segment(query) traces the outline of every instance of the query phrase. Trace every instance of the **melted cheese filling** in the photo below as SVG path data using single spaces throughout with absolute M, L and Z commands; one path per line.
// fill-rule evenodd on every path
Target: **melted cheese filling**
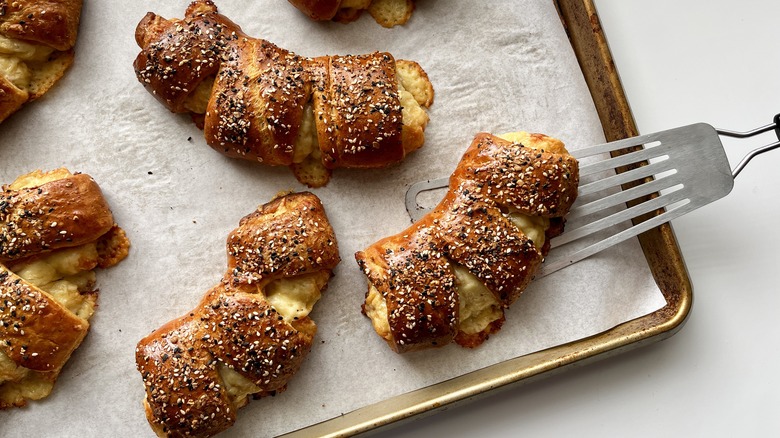
M 266 299 L 288 323 L 305 317 L 309 314 L 321 295 L 320 291 L 324 288 L 330 277 L 330 273 L 326 271 L 319 271 L 313 273 L 305 274 L 294 277 L 278 279 L 270 283 L 265 287 L 264 292 Z
M 205 114 L 207 110 L 208 104 L 215 79 L 216 77 L 212 76 L 205 79 L 199 83 L 194 92 L 187 97 L 184 103 L 184 107 L 191 112 L 198 114 Z
M 385 299 L 372 283 L 369 282 L 369 288 L 364 307 L 365 314 L 368 316 L 372 323 L 373 328 L 379 336 L 388 341 L 392 341 L 392 337 L 389 325 L 387 305 Z
M 304 107 L 301 120 L 301 124 L 298 133 L 294 146 L 293 158 L 293 162 L 298 163 L 302 162 L 316 151 L 319 152 L 319 147 L 314 114 L 312 103 L 308 102 Z
M 569 154 L 563 142 L 553 137 L 530 134 L 527 132 L 519 131 L 496 135 L 498 137 L 511 142 L 520 144 L 526 147 L 530 148 L 558 154 Z
M 304 106 L 301 123 L 293 149 L 293 163 L 295 163 L 295 174 L 301 181 L 315 187 L 324 185 L 329 180 L 329 172 L 322 163 L 322 155 L 319 145 L 314 113 L 312 104 L 309 102 Z
M 97 265 L 98 257 L 96 245 L 92 243 L 72 248 L 56 251 L 40 259 L 14 266 L 14 273 L 34 286 L 47 293 L 64 307 L 81 318 L 88 320 L 94 312 L 96 295 L 84 292 L 90 292 L 95 282 L 95 273 L 91 270 Z M 25 399 L 37 400 L 46 397 L 51 391 L 53 383 L 46 378 L 45 374 L 19 366 L 5 354 L 0 351 L 0 399 L 10 404 Z M 59 170 L 46 173 L 34 172 L 18 178 L 10 187 L 16 190 L 28 187 L 36 187 L 50 181 L 60 179 L 65 175 L 71 175 L 65 170 Z
M 248 396 L 255 393 L 259 392 L 261 389 L 248 379 L 243 376 L 233 369 L 226 365 L 220 362 L 217 369 L 220 377 L 229 397 L 231 403 L 235 409 L 242 407 L 248 403 Z
M 330 271 L 320 271 L 293 277 L 278 279 L 267 284 L 262 291 L 270 305 L 289 323 L 307 316 L 321 296 L 321 290 L 326 286 L 330 276 Z M 231 402 L 236 409 L 247 404 L 249 396 L 262 390 L 250 380 L 223 363 L 218 363 L 218 371 Z
M 456 277 L 459 300 L 459 317 L 460 323 L 459 330 L 466 334 L 473 334 L 478 333 L 486 329 L 490 323 L 501 318 L 503 314 L 500 303 L 494 295 L 477 277 L 472 274 L 464 267 L 453 264 L 453 271 Z
M 0 36 L 0 76 L 4 77 L 18 88 L 25 90 L 29 88 L 32 76 L 31 70 L 28 63 L 43 62 L 47 60 L 54 50 L 48 47 L 25 42 Z
M 549 228 L 550 222 L 548 218 L 536 216 L 530 216 L 522 213 L 513 208 L 509 208 L 509 212 L 507 216 L 514 225 L 518 228 L 533 242 L 537 252 L 541 253 L 541 249 L 546 240 L 546 230 Z

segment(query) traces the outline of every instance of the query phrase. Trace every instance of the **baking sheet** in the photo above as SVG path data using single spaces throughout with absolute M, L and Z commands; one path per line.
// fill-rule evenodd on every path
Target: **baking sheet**
M 437 88 L 425 147 L 390 169 L 367 171 L 337 170 L 328 187 L 314 191 L 322 198 L 338 236 L 343 261 L 312 316 L 320 327 L 313 351 L 285 394 L 253 402 L 241 411 L 236 425 L 224 436 L 269 436 L 286 432 L 513 357 L 587 336 L 657 309 L 664 303 L 635 240 L 534 283 L 508 312 L 504 329 L 475 351 L 454 346 L 402 356 L 391 353 L 359 312 L 366 285 L 352 255 L 379 238 L 408 226 L 402 199 L 409 183 L 449 174 L 477 131 L 504 132 L 520 129 L 547 133 L 563 139 L 572 149 L 603 141 L 598 118 L 551 1 L 420 1 L 411 21 L 404 28 L 382 29 L 367 16 L 350 25 L 311 23 L 284 1 L 219 2 L 222 12 L 242 26 L 245 31 L 307 56 L 387 50 L 397 57 L 419 61 Z M 31 169 L 64 166 L 94 175 L 108 197 L 118 222 L 127 230 L 133 244 L 131 255 L 119 266 L 99 273 L 100 307 L 92 321 L 92 331 L 66 367 L 51 397 L 24 409 L 0 412 L 0 436 L 107 435 L 152 436 L 140 405 L 144 391 L 132 357 L 136 342 L 151 330 L 192 308 L 225 270 L 224 241 L 239 219 L 282 189 L 303 189 L 288 171 L 231 160 L 212 151 L 187 117 L 170 114 L 136 82 L 131 65 L 138 50 L 132 36 L 136 24 L 149 9 L 167 17 L 182 17 L 187 1 L 136 1 L 129 4 L 86 2 L 75 67 L 48 95 L 0 125 L 0 181 L 8 182 Z

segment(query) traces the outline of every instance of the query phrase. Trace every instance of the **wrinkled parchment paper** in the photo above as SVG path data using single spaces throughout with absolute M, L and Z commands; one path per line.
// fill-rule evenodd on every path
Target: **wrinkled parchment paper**
M 314 191 L 324 203 L 339 240 L 342 262 L 312 316 L 320 328 L 311 354 L 284 394 L 252 402 L 238 413 L 238 422 L 224 436 L 272 436 L 331 418 L 363 406 L 507 359 L 596 333 L 661 307 L 664 301 L 634 240 L 534 283 L 509 311 L 503 330 L 475 351 L 454 346 L 402 356 L 391 352 L 359 312 L 367 284 L 352 255 L 383 236 L 400 231 L 410 223 L 403 204 L 405 189 L 418 180 L 449 175 L 476 132 L 536 131 L 559 137 L 571 148 L 604 142 L 596 113 L 551 0 L 473 2 L 467 1 L 420 0 L 409 24 L 389 30 L 380 27 L 367 15 L 351 25 L 312 23 L 283 0 L 221 1 L 217 5 L 247 32 L 307 56 L 387 50 L 398 58 L 417 60 L 427 71 L 437 91 L 424 148 L 389 169 L 363 171 L 337 170 L 328 186 Z M 142 410 L 143 387 L 134 362 L 134 348 L 140 337 L 192 308 L 225 271 L 225 239 L 241 218 L 282 190 L 304 190 L 287 168 L 272 168 L 222 157 L 206 145 L 201 133 L 186 116 L 172 115 L 137 83 L 131 64 L 138 51 L 134 38 L 134 27 L 148 10 L 167 17 L 182 17 L 187 0 L 114 2 L 86 0 L 74 67 L 50 93 L 0 125 L 0 181 L 7 183 L 28 170 L 62 167 L 91 174 L 103 188 L 119 224 L 126 229 L 133 245 L 130 256 L 119 266 L 99 273 L 100 300 L 89 336 L 67 364 L 51 396 L 26 408 L 0 412 L 0 436 L 153 436 Z

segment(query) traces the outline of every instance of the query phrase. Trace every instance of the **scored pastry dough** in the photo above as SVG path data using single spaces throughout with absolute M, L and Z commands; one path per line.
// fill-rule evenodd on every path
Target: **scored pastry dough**
M 55 2 L 43 0 L 0 1 L 0 122 L 16 111 L 25 103 L 40 97 L 59 80 L 73 61 L 73 48 L 75 44 L 82 4 L 82 0 L 63 0 Z
M 171 111 L 189 113 L 198 126 L 203 128 L 207 144 L 219 152 L 231 157 L 255 161 L 274 166 L 289 166 L 300 181 L 313 188 L 326 184 L 334 168 L 376 168 L 395 163 L 423 145 L 425 129 L 429 119 L 425 109 L 433 103 L 433 88 L 424 70 L 414 61 L 396 60 L 388 53 L 377 52 L 365 55 L 325 56 L 314 58 L 301 57 L 264 40 L 249 37 L 235 24 L 218 12 L 216 6 L 208 0 L 197 0 L 189 6 L 183 19 L 166 19 L 149 12 L 136 29 L 136 40 L 142 50 L 133 64 L 139 81 Z
M 38 400 L 49 395 L 62 367 L 90 329 L 88 321 L 94 312 L 97 295 L 94 269 L 113 266 L 127 255 L 129 244 L 123 230 L 114 224 L 110 210 L 97 185 L 88 175 L 72 174 L 65 168 L 44 173 L 39 171 L 24 175 L 3 188 L 0 204 L 0 409 L 25 405 L 28 400 Z
M 324 290 L 339 259 L 337 242 L 319 198 L 310 193 L 282 195 L 241 220 L 238 228 L 229 235 L 227 244 L 228 267 L 221 283 L 210 290 L 196 308 L 183 317 L 171 321 L 140 341 L 136 351 L 136 361 L 147 391 L 144 404 L 149 423 L 159 436 L 211 436 L 229 427 L 235 422 L 237 410 L 248 403 L 249 396 L 258 397 L 279 393 L 285 389 L 288 381 L 297 371 L 310 350 L 317 327 L 308 315 Z
M 520 132 L 507 134 L 499 137 L 484 133 L 477 135 L 450 179 L 448 195 L 429 213 L 402 233 L 382 239 L 355 255 L 358 263 L 368 278 L 368 289 L 362 311 L 371 321 L 375 330 L 395 352 L 405 352 L 446 345 L 453 341 L 465 347 L 476 347 L 501 328 L 504 321 L 504 310 L 516 300 L 532 278 L 550 247 L 549 239 L 563 232 L 563 218 L 576 198 L 579 177 L 577 160 L 570 156 L 560 141 L 544 135 Z

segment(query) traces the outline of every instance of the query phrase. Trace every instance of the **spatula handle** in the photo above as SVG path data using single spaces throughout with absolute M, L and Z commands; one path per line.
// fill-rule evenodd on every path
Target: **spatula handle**
M 743 132 L 717 129 L 718 134 L 724 136 L 736 138 L 747 138 L 773 130 L 778 138 L 778 141 L 755 149 L 746 154 L 735 167 L 732 171 L 732 176 L 735 178 L 754 157 L 758 155 L 780 147 L 780 112 L 773 117 L 773 123 L 764 126 L 750 131 Z

